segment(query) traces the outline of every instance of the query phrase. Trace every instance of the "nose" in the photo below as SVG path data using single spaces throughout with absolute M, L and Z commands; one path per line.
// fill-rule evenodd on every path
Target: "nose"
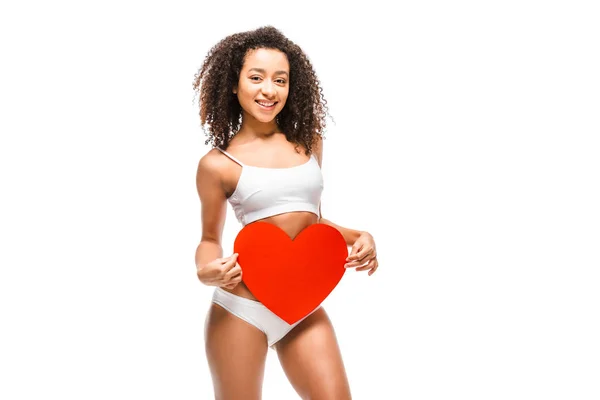
M 270 98 L 274 97 L 276 93 L 276 89 L 274 83 L 267 79 L 265 79 L 263 84 L 261 88 L 261 91 L 265 97 Z

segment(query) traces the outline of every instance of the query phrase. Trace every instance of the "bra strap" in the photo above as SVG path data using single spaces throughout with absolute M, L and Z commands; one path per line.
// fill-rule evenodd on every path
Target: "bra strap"
M 220 151 L 232 160 L 237 163 L 243 167 L 244 165 L 243 163 L 233 156 L 224 150 L 223 150 L 218 147 L 214 147 Z

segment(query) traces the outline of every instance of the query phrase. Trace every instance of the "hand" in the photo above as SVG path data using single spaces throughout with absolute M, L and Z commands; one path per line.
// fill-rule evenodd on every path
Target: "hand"
M 368 273 L 369 277 L 378 269 L 378 261 L 376 257 L 376 249 L 374 240 L 372 235 L 367 232 L 362 232 L 362 233 L 353 245 L 349 256 L 347 257 L 345 266 L 346 268 L 357 267 L 356 271 L 370 270 Z
M 197 272 L 199 280 L 205 285 L 223 287 L 230 289 L 233 289 L 242 279 L 242 272 L 241 268 L 237 262 L 238 254 L 234 253 L 232 256 L 216 259 L 199 268 Z

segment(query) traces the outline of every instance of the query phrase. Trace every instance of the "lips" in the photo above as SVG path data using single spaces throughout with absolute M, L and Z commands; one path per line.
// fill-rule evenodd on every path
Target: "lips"
M 256 101 L 257 104 L 263 108 L 267 109 L 271 109 L 278 103 L 276 102 L 264 102 Z

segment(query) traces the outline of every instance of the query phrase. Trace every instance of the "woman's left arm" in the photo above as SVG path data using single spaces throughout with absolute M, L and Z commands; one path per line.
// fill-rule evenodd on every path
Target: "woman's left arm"
M 360 271 L 369 270 L 368 275 L 370 276 L 378 269 L 378 263 L 375 243 L 371 234 L 365 231 L 360 231 L 347 228 L 338 225 L 328 220 L 321 217 L 318 223 L 322 223 L 331 226 L 339 231 L 344 238 L 348 246 L 352 246 L 351 252 L 346 259 L 345 267 L 348 268 L 357 267 L 355 271 Z
M 370 276 L 378 269 L 378 263 L 375 243 L 371 234 L 365 231 L 354 230 L 340 226 L 326 219 L 322 218 L 321 207 L 319 202 L 319 212 L 320 218 L 318 222 L 331 226 L 339 231 L 342 235 L 347 245 L 352 247 L 350 254 L 346 259 L 345 268 L 357 267 L 356 270 L 359 271 L 369 270 L 368 275 Z M 314 149 L 320 167 L 322 164 L 322 152 L 323 154 L 322 138 L 319 137 Z

